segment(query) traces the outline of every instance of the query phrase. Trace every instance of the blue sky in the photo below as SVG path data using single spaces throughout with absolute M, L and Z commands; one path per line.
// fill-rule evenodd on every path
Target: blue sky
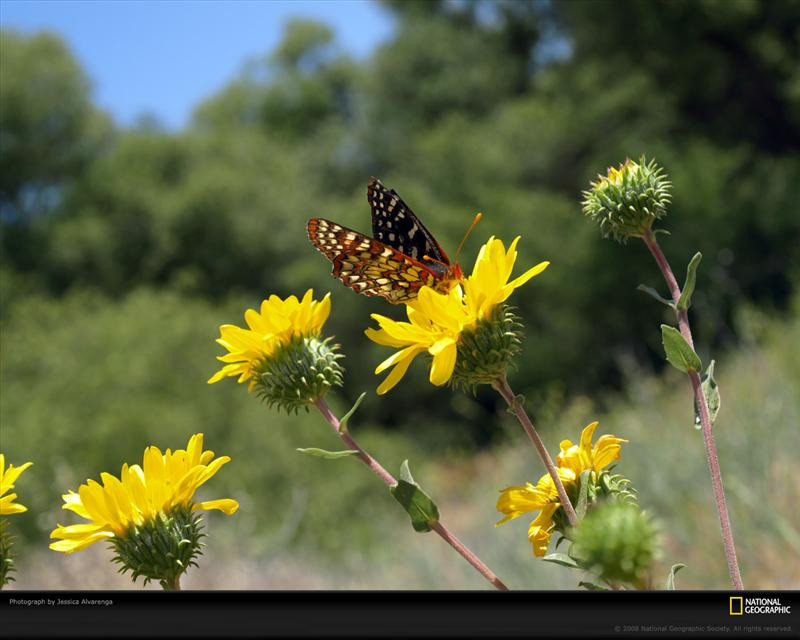
M 338 44 L 357 58 L 369 55 L 375 47 L 390 36 L 393 26 L 390 13 L 368 0 L 233 0 L 226 2 L 194 0 L 97 0 L 81 1 L 1 0 L 0 26 L 28 33 L 44 30 L 54 31 L 65 39 L 93 82 L 95 103 L 112 114 L 119 125 L 131 125 L 144 113 L 155 115 L 167 128 L 178 129 L 187 123 L 195 106 L 206 97 L 215 93 L 237 74 L 246 60 L 270 52 L 280 41 L 285 23 L 292 17 L 314 18 L 329 24 L 335 31 Z

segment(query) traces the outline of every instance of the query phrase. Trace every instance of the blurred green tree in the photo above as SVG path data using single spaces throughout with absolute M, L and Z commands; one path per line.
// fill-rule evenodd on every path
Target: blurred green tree
M 660 336 L 652 328 L 663 311 L 635 294 L 636 284 L 658 281 L 648 257 L 637 246 L 622 250 L 601 241 L 580 215 L 580 192 L 599 170 L 644 152 L 656 156 L 675 182 L 675 199 L 666 225 L 688 250 L 664 243 L 675 266 L 699 249 L 704 253 L 693 309 L 702 356 L 737 338 L 732 320 L 744 299 L 782 310 L 800 281 L 800 142 L 800 66 L 798 62 L 799 5 L 737 0 L 725 2 L 532 2 L 475 0 L 462 2 L 383 2 L 395 19 L 395 32 L 371 57 L 359 62 L 344 54 L 328 26 L 309 20 L 292 20 L 275 50 L 247 63 L 229 85 L 197 107 L 190 127 L 174 134 L 148 125 L 117 131 L 91 103 L 86 75 L 56 36 L 3 32 L 0 95 L 0 176 L 3 301 L 13 303 L 35 289 L 58 298 L 75 287 L 122 299 L 141 284 L 220 304 L 230 295 L 257 303 L 263 294 L 301 292 L 308 286 L 334 291 L 334 331 L 354 358 L 346 381 L 349 395 L 377 386 L 369 364 L 379 362 L 381 350 L 366 345 L 362 333 L 370 312 L 400 314 L 379 301 L 360 298 L 329 278 L 329 267 L 305 240 L 304 223 L 317 214 L 365 231 L 371 227 L 364 192 L 369 175 L 377 175 L 401 193 L 451 254 L 477 210 L 487 215 L 461 257 L 466 269 L 482 240 L 492 233 L 508 241 L 521 233 L 521 264 L 551 259 L 554 266 L 517 302 L 529 332 L 517 375 L 533 392 L 552 399 L 622 387 L 633 368 L 662 366 Z M 365 417 L 418 432 L 441 444 L 484 442 L 497 434 L 492 396 L 437 402 L 448 392 L 411 384 L 398 387 Z M 469 424 L 457 434 L 429 434 L 427 405 L 442 422 L 455 411 Z
M 90 99 L 90 85 L 85 73 L 66 46 L 58 37 L 47 33 L 28 37 L 5 29 L 0 35 L 0 186 L 0 266 L 30 272 L 41 269 L 41 259 L 47 251 L 49 236 L 48 217 L 58 210 L 65 193 L 99 155 L 112 130 L 110 120 L 93 106 Z

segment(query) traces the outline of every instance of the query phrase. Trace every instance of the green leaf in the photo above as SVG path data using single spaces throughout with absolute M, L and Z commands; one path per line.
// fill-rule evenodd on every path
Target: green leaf
M 601 591 L 609 590 L 608 588 L 597 584 L 586 581 L 579 581 L 578 585 L 588 590 Z
M 318 448 L 296 448 L 297 451 L 310 456 L 328 459 L 336 459 L 356 454 L 358 454 L 357 450 L 328 451 Z
M 526 400 L 525 395 L 519 394 L 514 397 L 514 404 L 507 406 L 507 412 L 516 417 L 516 411 L 522 409 Z
M 662 340 L 667 360 L 677 369 L 685 373 L 692 371 L 696 372 L 701 370 L 702 364 L 700 359 L 693 349 L 689 345 L 678 330 L 666 324 L 661 324 Z
M 678 311 L 687 310 L 690 306 L 691 302 L 691 298 L 695 289 L 696 279 L 696 272 L 702 257 L 701 253 L 697 252 L 691 260 L 687 268 L 687 274 L 683 289 L 677 304 Z
M 580 489 L 577 504 L 575 508 L 576 514 L 580 520 L 584 518 L 587 509 L 589 485 L 590 484 L 589 480 L 592 470 L 588 469 L 581 473 L 580 478 Z
M 349 420 L 354 414 L 358 408 L 362 401 L 366 395 L 366 392 L 362 392 L 351 408 L 340 420 L 338 431 L 343 434 L 347 428 L 347 424 Z
M 637 285 L 637 290 L 644 292 L 663 304 L 673 309 L 676 309 L 676 306 L 674 302 L 663 297 L 653 288 L 642 284 Z
M 401 465 L 400 470 L 400 479 L 408 483 L 413 484 L 417 484 L 412 475 L 410 469 L 407 458 Z
M 672 566 L 666 580 L 665 589 L 668 590 L 676 590 L 675 580 L 675 576 L 678 571 L 686 567 L 686 564 L 679 563 Z
M 562 553 L 552 553 L 547 555 L 542 558 L 545 561 L 571 568 L 578 569 L 579 567 L 578 563 L 574 559 L 567 555 Z
M 439 519 L 439 512 L 437 506 L 427 494 L 420 488 L 411 475 L 407 459 L 401 464 L 399 483 L 389 490 L 393 496 L 409 514 L 414 530 L 418 532 L 427 532 L 431 530 L 433 524 L 437 523 Z
M 713 426 L 719 411 L 721 403 L 721 398 L 717 383 L 714 377 L 714 371 L 715 361 L 711 360 L 702 381 L 701 387 L 707 403 L 710 420 Z M 695 428 L 700 430 L 702 426 L 700 418 L 699 408 L 695 401 Z

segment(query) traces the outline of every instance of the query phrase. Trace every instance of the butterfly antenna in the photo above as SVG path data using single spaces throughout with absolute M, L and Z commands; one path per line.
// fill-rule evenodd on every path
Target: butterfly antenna
M 457 249 L 454 260 L 454 264 L 458 264 L 458 258 L 463 247 L 468 237 L 471 233 L 477 224 L 482 218 L 482 213 L 478 212 L 474 218 Z

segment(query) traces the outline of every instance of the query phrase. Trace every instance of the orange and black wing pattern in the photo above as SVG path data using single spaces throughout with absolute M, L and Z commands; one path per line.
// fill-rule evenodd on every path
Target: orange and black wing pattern
M 413 300 L 421 287 L 427 285 L 436 288 L 442 282 L 443 274 L 387 244 L 323 218 L 311 218 L 307 224 L 308 237 L 315 247 L 333 263 L 332 275 L 352 290 L 367 296 L 380 296 L 395 304 Z
M 378 179 L 373 177 L 369 181 L 367 189 L 367 199 L 371 209 L 373 237 L 406 255 L 424 264 L 433 271 L 444 276 L 450 266 L 449 259 L 430 231 L 426 228 L 413 211 L 400 197 L 394 189 L 387 188 Z

